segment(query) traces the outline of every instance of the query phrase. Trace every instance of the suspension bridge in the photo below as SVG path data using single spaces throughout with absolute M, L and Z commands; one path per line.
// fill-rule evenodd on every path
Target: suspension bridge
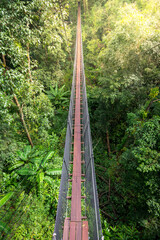
M 95 173 L 94 164 L 94 160 L 90 128 L 90 124 L 86 91 L 85 74 L 84 70 L 83 51 L 81 27 L 81 5 L 79 0 L 78 2 L 77 27 L 76 44 L 75 51 L 74 66 L 72 86 L 68 118 L 67 129 L 63 162 L 61 181 L 55 228 L 53 236 L 53 240 L 85 240 L 89 239 L 94 240 L 103 240 L 100 217 Z

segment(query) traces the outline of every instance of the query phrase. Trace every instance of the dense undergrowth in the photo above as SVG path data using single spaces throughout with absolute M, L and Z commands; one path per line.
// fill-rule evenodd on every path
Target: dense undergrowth
M 20 1 L 0 1 L 0 14 L 1 18 L 0 25 L 1 30 L 0 35 L 0 50 L 1 54 L 0 77 L 0 119 L 1 123 L 0 136 L 0 209 L 0 238 L 5 239 L 51 239 L 53 233 L 58 199 L 64 143 L 67 119 L 70 89 L 69 88 L 71 81 L 70 77 L 72 70 L 72 63 L 70 59 L 71 33 L 71 29 L 69 19 L 69 4 L 49 0 L 45 1 L 38 0 L 28 1 Z
M 105 240 L 110 239 L 149 239 L 160 239 L 160 174 L 160 96 L 159 92 L 160 76 L 160 42 L 160 16 L 160 4 L 158 0 L 98 0 L 83 0 L 82 11 L 84 54 L 88 98 L 95 158 L 95 163 L 103 231 Z M 76 26 L 76 13 L 77 5 L 75 1 L 58 1 L 44 0 L 22 1 L 18 0 L 12 1 L 1 0 L 0 5 L 0 61 L 0 119 L 1 123 L 0 134 L 0 233 L 1 239 L 51 239 L 54 227 L 58 196 L 69 101 L 70 89 L 72 77 L 72 61 L 73 57 Z

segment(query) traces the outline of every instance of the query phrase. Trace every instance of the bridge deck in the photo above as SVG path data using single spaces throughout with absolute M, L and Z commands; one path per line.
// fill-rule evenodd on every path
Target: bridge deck
M 71 212 L 70 221 L 66 218 L 65 220 L 63 234 L 63 240 L 88 240 L 88 222 L 86 221 L 82 221 L 81 208 L 81 182 L 83 182 L 84 181 L 80 178 L 82 177 L 81 164 L 83 164 L 83 162 L 81 158 L 82 149 L 81 134 L 82 127 L 81 120 L 81 102 L 82 98 L 81 91 L 81 40 L 81 11 L 80 2 L 78 2 L 78 11 L 77 34 L 77 45 L 76 52 L 77 50 L 76 67 L 76 74 L 75 97 L 75 110 L 74 123 L 73 130 L 74 128 L 73 157 L 73 161 L 72 184 L 71 207 Z

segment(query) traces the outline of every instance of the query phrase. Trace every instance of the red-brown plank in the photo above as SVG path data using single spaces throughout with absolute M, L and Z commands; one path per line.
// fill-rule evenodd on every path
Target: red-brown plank
M 68 239 L 73 240 L 75 240 L 76 232 L 76 223 L 74 222 L 70 222 L 70 238 Z
M 83 221 L 82 224 L 82 240 L 88 240 L 88 221 Z
M 69 222 L 70 223 L 69 219 L 65 219 L 64 225 L 63 236 L 63 240 L 69 240 L 69 224 L 70 226 Z
M 81 236 L 82 238 L 82 229 L 81 225 L 82 223 L 81 222 L 77 222 L 76 231 L 76 240 L 82 240 Z
M 81 96 L 80 75 L 80 67 L 81 63 L 80 59 L 81 53 L 81 30 L 80 23 L 81 25 L 80 18 L 80 6 L 79 4 L 78 10 L 78 14 L 77 35 L 77 57 L 76 82 L 75 111 L 74 135 L 74 143 L 73 160 L 73 164 L 72 185 L 72 190 L 71 211 L 71 221 L 74 222 L 74 221 L 79 222 L 81 221 L 81 119 L 81 114 L 80 110 L 81 106 Z

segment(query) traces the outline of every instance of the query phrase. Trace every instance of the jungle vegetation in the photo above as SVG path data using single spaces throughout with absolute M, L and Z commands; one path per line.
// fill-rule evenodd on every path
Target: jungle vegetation
M 89 108 L 95 160 L 95 165 L 104 240 L 122 240 L 153 240 L 160 239 L 160 95 L 159 91 L 160 79 L 160 0 L 82 0 L 82 25 L 85 68 Z M 17 240 L 24 239 L 51 239 L 54 227 L 58 197 L 62 162 L 72 77 L 76 27 L 76 19 L 77 1 L 73 0 L 20 0 L 0 0 L 0 127 L 0 238 Z

